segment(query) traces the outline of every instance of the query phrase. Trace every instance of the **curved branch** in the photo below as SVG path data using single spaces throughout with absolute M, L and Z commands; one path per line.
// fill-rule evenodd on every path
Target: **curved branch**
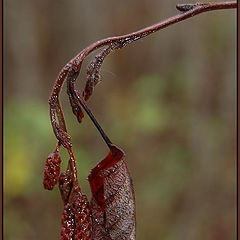
M 57 138 L 63 145 L 68 146 L 69 142 L 69 138 L 67 138 L 68 142 L 64 144 L 64 139 L 66 139 L 67 133 L 66 135 L 67 130 L 66 129 L 62 111 L 59 101 L 59 96 L 63 83 L 66 78 L 69 79 L 75 74 L 79 74 L 83 60 L 93 51 L 100 48 L 104 46 L 108 46 L 108 51 L 105 51 L 104 58 L 114 50 L 122 48 L 127 45 L 133 42 L 143 38 L 162 29 L 174 24 L 192 17 L 205 12 L 210 11 L 226 9 L 232 9 L 237 7 L 237 2 L 233 1 L 228 2 L 205 3 L 187 4 L 179 4 L 175 7 L 183 13 L 181 13 L 135 32 L 121 36 L 105 38 L 92 44 L 83 50 L 71 60 L 66 64 L 60 72 L 55 82 L 49 101 L 51 111 L 50 112 L 54 132 Z M 71 78 L 71 84 L 69 84 L 69 90 L 72 94 L 70 96 L 70 101 L 72 106 L 77 106 L 80 110 L 82 106 L 86 111 L 86 105 L 77 91 L 75 86 L 76 78 Z M 54 121 L 56 112 L 59 121 L 59 125 Z M 82 120 L 83 114 L 79 114 L 78 117 L 79 123 Z M 96 80 L 93 76 L 93 81 L 90 87 L 94 87 Z M 95 69 L 98 74 L 99 68 L 97 64 L 95 64 Z M 93 119 L 89 111 L 87 113 L 91 119 Z M 101 130 L 98 128 L 101 134 L 102 128 Z M 60 128 L 63 131 L 59 131 Z M 66 136 L 62 136 L 62 134 Z

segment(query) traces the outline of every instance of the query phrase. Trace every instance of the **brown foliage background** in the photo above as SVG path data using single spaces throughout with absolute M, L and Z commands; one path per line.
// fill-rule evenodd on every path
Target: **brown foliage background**
M 128 164 L 135 186 L 137 214 L 137 239 L 192 240 L 215 240 L 235 239 L 235 163 L 236 141 L 235 137 L 236 71 L 236 10 L 206 13 L 170 27 L 114 53 L 106 59 L 101 72 L 103 82 L 95 88 L 95 93 L 88 104 L 114 143 L 125 149 Z M 47 100 L 54 81 L 62 66 L 80 51 L 91 43 L 106 37 L 128 33 L 139 29 L 176 14 L 175 6 L 178 1 L 138 0 L 127 1 L 87 0 L 32 1 L 28 0 L 9 0 L 4 2 L 4 188 L 4 239 L 8 240 L 47 239 L 58 239 L 60 230 L 60 219 L 63 206 L 57 189 L 50 193 L 43 189 L 42 180 L 45 159 L 55 145 L 55 138 L 50 125 Z M 108 150 L 87 117 L 80 126 L 71 112 L 65 91 L 62 92 L 63 105 L 69 131 L 72 135 L 78 163 L 80 184 L 89 197 L 90 191 L 86 178 L 90 169 L 107 154 Z M 86 61 L 78 81 L 81 88 L 86 78 Z M 65 165 L 67 159 L 62 158 Z

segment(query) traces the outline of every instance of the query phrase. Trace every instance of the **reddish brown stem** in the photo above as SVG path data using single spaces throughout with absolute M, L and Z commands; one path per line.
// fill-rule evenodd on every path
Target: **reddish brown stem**
M 76 160 L 74 152 L 72 148 L 68 150 L 70 158 L 69 161 L 71 172 L 71 176 L 72 174 L 71 178 L 73 182 L 73 188 L 75 188 L 79 187 L 80 190 L 80 186 L 78 184 L 77 168 L 76 164 Z
M 237 7 L 237 3 L 234 1 L 229 2 L 204 3 L 188 4 L 180 4 L 176 6 L 178 10 L 182 11 L 182 13 L 140 30 L 132 33 L 121 36 L 114 37 L 110 37 L 96 42 L 92 44 L 83 50 L 68 63 L 64 66 L 55 82 L 51 95 L 49 99 L 51 119 L 54 132 L 57 138 L 61 143 L 65 143 L 65 147 L 69 146 L 71 141 L 68 138 L 66 132 L 67 132 L 65 124 L 61 107 L 59 101 L 59 96 L 62 85 L 68 74 L 79 73 L 83 61 L 91 52 L 104 46 L 109 46 L 114 49 L 119 49 L 131 43 L 147 36 L 171 25 L 205 12 L 210 11 L 225 9 L 232 9 Z M 75 81 L 72 84 L 73 91 L 76 92 Z M 55 116 L 56 112 L 59 123 L 60 124 L 56 123 Z M 80 99 L 77 97 L 80 102 L 81 103 Z M 58 130 L 61 128 L 62 131 Z

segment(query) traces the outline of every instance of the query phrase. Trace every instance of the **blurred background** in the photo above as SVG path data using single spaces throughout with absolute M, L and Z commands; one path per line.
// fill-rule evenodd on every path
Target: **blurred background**
M 226 240 L 235 239 L 236 179 L 236 111 L 236 10 L 225 10 L 206 13 L 176 24 L 111 54 L 105 61 L 101 70 L 102 82 L 96 88 L 93 96 L 88 104 L 106 132 L 114 143 L 122 148 L 126 154 L 135 189 L 137 213 L 137 239 L 186 240 Z M 177 14 L 175 6 L 179 1 L 139 0 L 126 1 L 92 0 L 65 0 L 51 1 L 9 0 L 4 2 L 4 240 L 48 240 L 59 239 L 61 214 L 63 205 L 57 188 L 50 192 L 43 189 L 42 180 L 45 161 L 48 154 L 54 149 L 56 141 L 50 124 L 48 100 L 53 84 L 60 70 L 73 56 L 92 43 L 103 38 L 132 32 Z M 72 137 L 77 160 L 80 184 L 84 192 L 91 197 L 88 183 L 86 179 L 90 169 L 108 154 L 108 149 L 86 115 L 80 126 L 71 112 L 64 86 L 61 97 L 68 129 Z M 87 58 L 77 85 L 82 88 L 86 78 L 86 65 L 94 57 L 93 53 Z M 66 151 L 61 151 L 64 170 L 68 159 Z

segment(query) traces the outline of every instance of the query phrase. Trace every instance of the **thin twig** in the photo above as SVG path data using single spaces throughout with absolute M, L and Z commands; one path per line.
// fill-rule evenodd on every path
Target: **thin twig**
M 89 108 L 88 107 L 83 99 L 80 95 L 77 90 L 73 84 L 75 80 L 78 73 L 74 73 L 72 76 L 67 78 L 67 90 L 69 97 L 74 103 L 74 105 L 78 107 L 78 109 L 82 106 L 83 108 L 86 112 L 99 132 L 110 149 L 111 149 L 112 143 L 111 141 L 105 133 L 96 119 Z

